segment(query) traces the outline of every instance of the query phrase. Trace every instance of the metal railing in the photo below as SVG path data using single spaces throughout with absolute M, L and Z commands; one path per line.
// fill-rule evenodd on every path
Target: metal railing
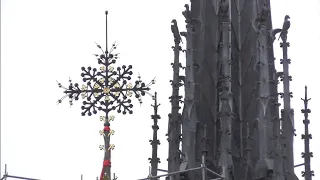
M 24 179 L 22 180 L 38 180 L 40 179 L 29 178 L 18 176 L 9 175 L 7 171 L 7 164 L 5 164 L 5 172 L 2 178 L 0 179 L 3 180 L 7 180 L 7 178 Z
M 209 169 L 203 164 L 202 163 L 200 167 L 192 168 L 184 170 L 173 172 L 165 174 L 154 176 L 150 176 L 146 178 L 138 179 L 139 180 L 150 180 L 156 178 L 165 177 L 169 177 L 173 175 L 182 173 L 194 171 L 199 170 L 203 170 L 204 172 L 208 172 L 215 175 L 216 176 L 218 177 L 214 179 L 209 179 L 212 180 L 221 180 L 225 179 L 224 177 L 217 173 Z M 208 177 L 204 177 L 204 174 L 206 173 L 202 173 L 202 179 L 206 179 Z M 160 170 L 164 172 L 166 171 L 164 170 Z

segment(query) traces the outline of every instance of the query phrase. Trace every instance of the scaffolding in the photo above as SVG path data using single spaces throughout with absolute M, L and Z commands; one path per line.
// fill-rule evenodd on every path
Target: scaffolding
M 150 174 L 147 178 L 137 179 L 140 180 L 149 180 L 158 178 L 163 177 L 167 177 L 171 180 L 170 177 L 177 174 L 189 172 L 201 170 L 201 180 L 207 180 L 207 172 L 208 172 L 216 176 L 216 178 L 209 180 L 221 180 L 225 179 L 225 178 L 216 172 L 213 171 L 209 169 L 205 166 L 205 155 L 202 155 L 202 163 L 200 167 L 192 168 L 184 170 L 182 170 L 165 174 L 154 176 L 150 176 Z M 158 169 L 158 171 L 167 172 L 166 170 Z
M 2 176 L 1 180 L 7 180 L 9 178 L 17 179 L 28 180 L 38 180 L 40 179 L 28 178 L 19 176 L 9 175 L 7 171 L 7 164 L 5 164 L 5 171 L 3 177 Z

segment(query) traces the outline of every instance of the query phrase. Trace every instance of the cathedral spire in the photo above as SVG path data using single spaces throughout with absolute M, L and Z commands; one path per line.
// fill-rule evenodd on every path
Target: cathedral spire
M 305 86 L 305 99 L 301 98 L 302 101 L 304 101 L 304 109 L 303 109 L 300 111 L 304 114 L 304 118 L 303 122 L 305 126 L 305 132 L 306 133 L 302 134 L 302 138 L 304 141 L 304 146 L 305 144 L 304 151 L 302 154 L 302 158 L 304 158 L 304 163 L 305 171 L 302 171 L 302 176 L 303 176 L 305 180 L 312 180 L 312 176 L 314 176 L 314 171 L 311 170 L 311 157 L 313 157 L 313 153 L 311 152 L 310 151 L 310 139 L 312 139 L 312 135 L 310 134 L 309 133 L 309 125 L 310 121 L 308 118 L 310 112 L 311 114 L 311 110 L 308 107 L 308 102 L 312 99 L 307 97 L 307 86 Z

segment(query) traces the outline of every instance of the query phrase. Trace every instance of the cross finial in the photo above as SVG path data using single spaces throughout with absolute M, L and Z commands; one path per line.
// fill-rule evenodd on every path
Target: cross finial
M 101 119 L 104 121 L 104 130 L 100 131 L 103 136 L 105 145 L 100 147 L 105 149 L 104 161 L 102 171 L 100 175 L 101 180 L 104 174 L 109 178 L 111 177 L 111 157 L 110 152 L 115 146 L 110 144 L 110 136 L 113 135 L 114 131 L 110 129 L 110 123 L 111 119 L 110 112 L 115 111 L 122 114 L 133 113 L 132 109 L 133 107 L 130 97 L 134 95 L 141 103 L 141 97 L 145 95 L 150 89 L 150 87 L 153 83 L 146 84 L 139 79 L 133 83 L 129 82 L 133 73 L 132 70 L 132 65 L 126 66 L 125 65 L 115 68 L 114 66 L 119 57 L 119 54 L 112 52 L 118 47 L 114 43 L 108 52 L 108 27 L 107 20 L 108 11 L 105 11 L 106 19 L 106 48 L 104 51 L 101 46 L 97 44 L 100 54 L 94 54 L 100 67 L 101 68 L 83 67 L 81 69 L 82 71 L 81 76 L 84 83 L 82 86 L 69 80 L 69 86 L 66 88 L 59 83 L 58 86 L 64 90 L 64 96 L 58 100 L 60 104 L 64 98 L 69 97 L 70 101 L 69 102 L 71 106 L 73 104 L 73 100 L 77 101 L 82 97 L 83 100 L 81 110 L 82 110 L 81 115 L 83 116 L 87 115 L 90 116 L 99 112 L 104 113 L 104 118 Z

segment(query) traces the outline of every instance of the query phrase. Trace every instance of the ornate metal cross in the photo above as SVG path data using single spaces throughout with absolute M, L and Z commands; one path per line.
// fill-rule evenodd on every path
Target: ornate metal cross
M 73 105 L 73 100 L 78 101 L 82 96 L 83 102 L 81 107 L 82 111 L 82 116 L 96 114 L 100 111 L 104 113 L 104 116 L 100 116 L 100 120 L 104 122 L 104 129 L 99 132 L 104 138 L 104 145 L 100 145 L 100 149 L 105 151 L 103 166 L 100 178 L 100 180 L 105 179 L 110 179 L 111 171 L 111 151 L 115 148 L 114 144 L 110 144 L 110 136 L 114 134 L 114 130 L 110 130 L 110 121 L 114 121 L 114 117 L 109 114 L 112 111 L 117 110 L 118 113 L 127 114 L 125 113 L 133 114 L 132 108 L 133 106 L 129 97 L 135 96 L 142 104 L 141 96 L 144 96 L 150 89 L 149 87 L 154 83 L 154 79 L 148 84 L 143 83 L 139 75 L 137 82 L 136 80 L 134 84 L 127 82 L 131 80 L 132 70 L 132 65 L 114 68 L 113 66 L 118 58 L 118 54 L 113 53 L 117 46 L 116 44 L 113 44 L 110 50 L 104 50 L 97 43 L 97 47 L 101 50 L 101 54 L 95 54 L 100 68 L 82 67 L 82 71 L 81 75 L 84 83 L 81 87 L 78 83 L 73 83 L 69 80 L 70 83 L 68 88 L 65 87 L 58 83 L 59 87 L 64 89 L 65 96 L 58 100 L 58 103 L 61 103 L 63 99 L 69 97 L 69 101 L 70 105 Z M 106 10 L 106 18 L 108 13 Z M 106 25 L 107 23 L 107 17 L 106 19 Z

